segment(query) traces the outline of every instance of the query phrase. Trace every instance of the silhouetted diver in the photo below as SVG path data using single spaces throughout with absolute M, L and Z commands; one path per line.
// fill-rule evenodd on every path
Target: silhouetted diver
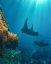
M 35 41 L 33 42 L 39 46 L 49 46 L 49 43 L 48 42 L 46 43 L 43 42 L 43 40 L 40 42 Z
M 34 32 L 33 29 L 33 23 L 31 29 L 28 29 L 28 25 L 27 24 L 28 18 L 27 18 L 24 25 L 22 29 L 21 28 L 22 33 L 26 33 L 26 34 L 34 36 L 38 36 L 39 35 L 38 32 Z

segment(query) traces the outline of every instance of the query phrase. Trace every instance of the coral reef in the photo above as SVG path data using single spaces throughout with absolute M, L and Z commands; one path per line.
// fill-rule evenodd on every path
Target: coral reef
M 18 44 L 18 36 L 17 35 L 10 32 L 9 31 L 8 25 L 7 24 L 4 18 L 3 12 L 1 6 L 0 9 L 0 57 L 1 55 L 3 59 L 4 57 L 4 52 L 6 46 L 8 46 L 6 45 L 11 46 L 16 43 Z
M 19 53 L 20 50 L 16 49 L 15 50 L 5 49 L 4 59 L 2 60 L 1 56 L 0 59 L 0 64 L 21 64 L 21 60 L 22 58 L 21 52 Z M 16 53 L 18 54 L 15 54 Z
M 44 48 L 40 49 L 38 49 L 38 50 L 34 48 L 35 49 L 26 48 L 21 46 L 20 45 L 19 50 L 21 50 L 22 54 L 22 57 L 21 64 L 51 64 L 51 50 L 50 50 L 46 48 L 42 49 Z

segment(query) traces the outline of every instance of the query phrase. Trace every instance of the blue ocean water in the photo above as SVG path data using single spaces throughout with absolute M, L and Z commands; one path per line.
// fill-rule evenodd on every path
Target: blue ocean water
M 45 49 L 43 48 L 48 49 L 50 50 L 51 48 L 51 0 L 47 0 L 44 2 L 38 2 L 37 4 L 37 0 L 36 1 L 30 0 L 0 0 L 0 4 L 3 10 L 4 14 L 4 16 L 9 25 L 10 31 L 17 34 L 19 39 L 19 46 L 24 47 L 28 49 L 37 49 L 35 50 L 41 49 Z M 23 28 L 26 18 L 28 18 L 28 28 L 32 28 L 31 27 L 33 23 L 33 29 L 34 31 L 39 33 L 39 34 L 43 36 L 40 36 L 36 37 L 38 36 L 33 36 L 22 33 L 21 30 Z M 48 40 L 49 46 L 45 47 L 40 47 L 34 44 L 35 39 L 36 40 L 39 41 L 44 40 L 42 41 L 47 42 Z M 47 37 L 49 38 L 46 38 Z

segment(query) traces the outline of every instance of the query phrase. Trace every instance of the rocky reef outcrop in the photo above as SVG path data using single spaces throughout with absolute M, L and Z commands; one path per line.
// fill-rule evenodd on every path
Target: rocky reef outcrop
M 1 6 L 0 9 L 0 55 L 3 59 L 4 57 L 4 53 L 5 49 L 7 46 L 11 47 L 15 44 L 18 44 L 18 38 L 17 34 L 15 34 L 9 31 L 9 28 L 7 23 L 4 17 L 3 12 Z

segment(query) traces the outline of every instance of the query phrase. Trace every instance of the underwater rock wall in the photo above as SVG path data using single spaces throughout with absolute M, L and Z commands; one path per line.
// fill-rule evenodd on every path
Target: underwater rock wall
M 17 34 L 13 34 L 11 31 L 10 33 L 8 25 L 6 22 L 4 18 L 3 12 L 1 6 L 0 8 L 0 55 L 3 59 L 4 57 L 4 51 L 7 46 L 11 46 L 10 47 L 15 44 L 18 44 L 18 38 Z

